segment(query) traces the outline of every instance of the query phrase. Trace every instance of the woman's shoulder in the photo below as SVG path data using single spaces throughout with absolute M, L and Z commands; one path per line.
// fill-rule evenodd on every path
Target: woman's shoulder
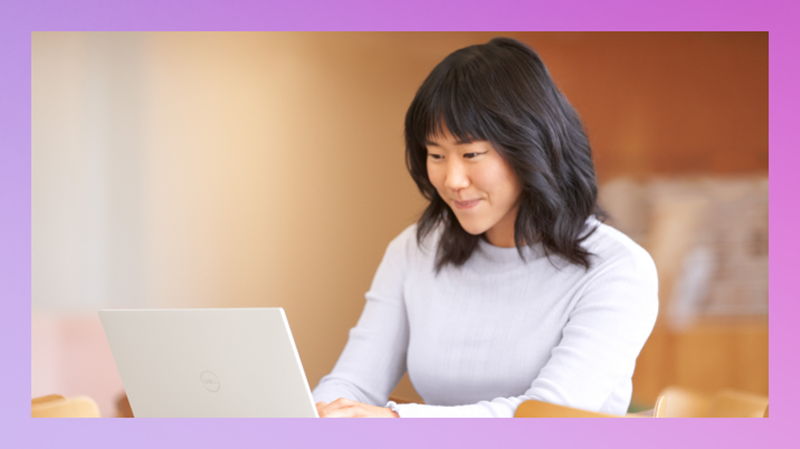
M 586 250 L 593 254 L 590 259 L 592 263 L 592 271 L 601 270 L 611 265 L 618 266 L 627 266 L 639 275 L 655 278 L 656 274 L 655 265 L 651 256 L 644 248 L 620 231 L 608 225 L 597 220 L 592 217 L 586 222 L 590 229 L 595 229 L 587 238 L 583 245 Z
M 418 236 L 418 223 L 413 223 L 407 227 L 389 243 L 389 249 L 402 249 L 406 250 L 414 248 L 422 250 L 428 250 L 435 247 L 441 235 L 441 226 L 437 226 L 430 230 L 426 235 Z
M 390 242 L 390 245 L 405 244 L 412 241 L 416 244 L 416 236 L 418 227 L 417 223 L 413 223 L 405 228 L 405 229 Z
M 596 230 L 584 241 L 584 248 L 593 254 L 590 258 L 591 266 L 585 274 L 585 285 L 596 294 L 583 296 L 588 301 L 601 301 L 632 313 L 643 323 L 651 323 L 648 333 L 657 315 L 658 307 L 658 278 L 655 263 L 648 252 L 625 234 L 611 226 L 596 221 L 592 225 Z
M 413 257 L 430 255 L 433 249 L 435 249 L 435 244 L 438 240 L 440 232 L 438 228 L 432 230 L 420 240 L 418 240 L 418 224 L 414 223 L 405 228 L 401 233 L 391 240 L 386 250 L 387 254 L 401 255 L 404 257 Z

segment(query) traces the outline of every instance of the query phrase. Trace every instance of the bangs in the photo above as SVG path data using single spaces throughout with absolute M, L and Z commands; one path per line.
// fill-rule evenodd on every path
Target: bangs
M 486 84 L 473 79 L 459 67 L 442 67 L 444 72 L 438 77 L 434 74 L 419 93 L 411 109 L 412 137 L 422 148 L 431 138 L 444 136 L 446 129 L 459 141 L 467 143 L 478 140 L 487 141 L 496 141 L 493 131 L 498 128 L 497 124 L 492 122 L 490 117 L 498 115 L 492 113 L 492 99 L 481 88 L 475 88 Z

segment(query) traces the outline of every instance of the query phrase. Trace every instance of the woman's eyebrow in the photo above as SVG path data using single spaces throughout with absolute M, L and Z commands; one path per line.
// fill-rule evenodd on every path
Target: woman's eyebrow
M 455 143 L 457 145 L 464 145 L 469 144 L 473 142 L 472 140 L 456 140 Z M 438 143 L 426 140 L 424 143 L 425 146 L 430 146 L 441 147 Z

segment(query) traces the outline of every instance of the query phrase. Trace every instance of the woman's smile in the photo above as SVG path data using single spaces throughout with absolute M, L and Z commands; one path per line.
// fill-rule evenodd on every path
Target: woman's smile
M 461 209 L 471 209 L 478 205 L 478 203 L 482 200 L 480 199 L 474 199 L 472 200 L 462 201 L 454 200 L 452 201 L 456 208 Z
M 429 137 L 426 143 L 427 153 L 427 177 L 440 196 L 450 207 L 464 230 L 473 235 L 485 234 L 490 243 L 496 246 L 507 247 L 515 247 L 514 234 L 514 224 L 518 208 L 518 202 L 522 189 L 515 173 L 508 163 L 489 142 L 478 140 L 465 142 L 454 137 L 444 126 L 441 134 Z

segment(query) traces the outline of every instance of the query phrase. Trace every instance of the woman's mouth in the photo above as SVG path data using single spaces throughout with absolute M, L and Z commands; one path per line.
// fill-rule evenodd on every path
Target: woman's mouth
M 463 201 L 459 201 L 453 200 L 453 203 L 457 209 L 469 209 L 475 207 L 480 201 L 480 199 L 472 199 L 474 200 Z

